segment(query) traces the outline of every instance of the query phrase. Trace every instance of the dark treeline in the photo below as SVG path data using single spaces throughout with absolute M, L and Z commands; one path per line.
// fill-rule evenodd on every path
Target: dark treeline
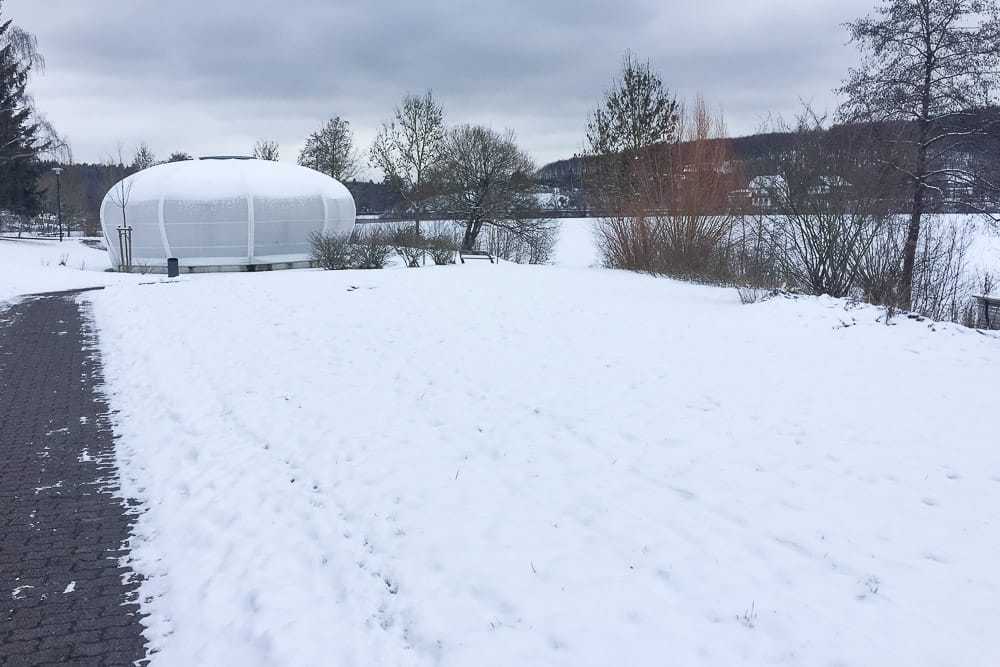
M 941 151 L 933 165 L 935 169 L 946 172 L 949 167 L 975 164 L 978 171 L 986 176 L 981 182 L 972 186 L 972 199 L 991 209 L 996 207 L 996 192 L 986 192 L 982 184 L 1000 182 L 1000 107 L 969 112 L 955 119 L 954 126 L 957 137 L 952 142 L 954 150 Z M 732 138 L 717 138 L 709 141 L 726 143 L 733 160 L 738 163 L 746 186 L 756 178 L 777 175 L 785 158 L 797 148 L 798 135 L 792 128 Z M 829 146 L 878 146 L 889 136 L 899 136 L 915 130 L 916 123 L 879 123 L 836 124 L 818 131 L 828 136 Z M 595 160 L 593 156 L 576 156 L 546 164 L 537 171 L 535 178 L 540 185 L 567 190 L 586 188 L 586 163 Z M 956 186 L 947 182 L 947 172 L 938 176 L 938 190 L 931 190 L 927 211 L 937 213 L 974 211 L 966 204 L 949 200 L 944 195 L 948 189 Z M 908 212 L 908 191 L 904 178 L 898 178 L 884 187 L 884 197 L 893 199 L 893 209 L 897 212 Z M 670 150 L 685 146 L 685 141 L 674 145 L 656 144 L 642 149 L 647 152 Z M 987 128 L 970 139 L 963 135 L 971 128 Z M 968 189 L 969 185 L 962 183 L 957 186 Z
M 397 209 L 402 203 L 401 195 L 387 184 L 382 182 L 370 181 L 349 181 L 344 184 L 351 193 L 355 201 L 358 215 L 378 215 Z
M 130 172 L 131 168 L 112 164 L 90 163 L 58 164 L 52 161 L 41 162 L 39 189 L 41 196 L 41 206 L 40 213 L 54 215 L 57 210 L 56 193 L 56 178 L 52 168 L 58 166 L 63 168 L 60 180 L 63 219 L 67 229 L 93 235 L 100 234 L 100 206 L 104 196 L 115 182 Z M 345 183 L 355 199 L 359 215 L 379 214 L 392 210 L 399 205 L 399 196 L 387 185 L 370 181 L 349 181 Z

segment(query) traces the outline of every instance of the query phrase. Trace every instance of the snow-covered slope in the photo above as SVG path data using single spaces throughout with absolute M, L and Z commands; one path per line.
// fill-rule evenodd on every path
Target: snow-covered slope
M 134 283 L 141 277 L 105 272 L 110 266 L 107 252 L 86 246 L 78 239 L 67 239 L 61 243 L 53 240 L 26 240 L 0 239 L 0 304 L 22 294 L 90 287 L 125 281 Z
M 732 291 L 586 268 L 470 266 L 373 272 L 305 272 L 185 277 L 175 282 L 118 286 L 89 295 L 100 334 L 126 492 L 144 500 L 134 547 L 157 665 L 831 665 L 983 665 L 1000 663 L 1000 569 L 1000 450 L 996 442 L 1000 340 L 960 328 L 905 321 L 886 327 L 873 309 L 812 297 L 742 306 Z

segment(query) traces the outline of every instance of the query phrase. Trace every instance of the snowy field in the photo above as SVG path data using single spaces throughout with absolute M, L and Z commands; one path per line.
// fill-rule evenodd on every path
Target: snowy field
M 598 269 L 590 221 L 564 221 L 553 267 L 489 265 L 336 272 L 311 271 L 160 277 L 102 273 L 107 256 L 74 243 L 66 267 L 57 264 L 67 244 L 0 245 L 0 301 L 22 293 L 108 283 L 108 290 L 85 294 L 99 330 L 125 493 L 145 502 L 132 546 L 156 665 L 964 665 L 1000 664 L 1000 569 L 1000 449 L 996 445 L 1000 338 L 957 327 L 902 320 L 886 327 L 877 310 L 825 298 L 780 299 L 742 307 L 734 291 Z
M 996 447 L 997 379 L 1000 375 L 1000 339 L 953 326 L 904 321 L 887 328 L 872 308 L 847 309 L 841 300 L 806 298 L 741 306 L 733 291 L 592 268 L 579 228 L 561 240 L 562 267 L 466 266 L 404 270 L 191 276 L 151 285 L 123 285 L 88 295 L 101 335 L 109 392 L 117 414 L 125 492 L 145 500 L 134 547 L 157 665 L 977 665 L 1000 663 L 1000 569 L 1000 450 Z

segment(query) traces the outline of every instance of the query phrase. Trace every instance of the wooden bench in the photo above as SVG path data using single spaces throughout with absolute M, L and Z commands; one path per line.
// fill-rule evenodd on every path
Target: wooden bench
M 983 296 L 975 296 L 977 303 L 977 312 L 976 327 L 983 329 L 1000 329 L 1000 297 Z
M 495 263 L 494 258 L 491 254 L 485 251 L 475 250 L 463 250 L 459 249 L 459 257 L 462 264 L 465 264 L 467 259 L 472 260 L 488 260 L 491 264 Z

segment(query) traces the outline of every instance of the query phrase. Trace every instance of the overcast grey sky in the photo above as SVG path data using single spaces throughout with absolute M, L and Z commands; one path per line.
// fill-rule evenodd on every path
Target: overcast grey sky
M 682 100 L 701 92 L 711 105 L 724 110 L 732 136 L 756 131 L 769 114 L 793 115 L 802 98 L 831 111 L 837 103 L 831 91 L 857 58 L 841 24 L 871 11 L 875 0 L 572 0 L 492 2 L 289 0 L 5 0 L 5 13 L 37 36 L 48 68 L 31 83 L 38 106 L 72 143 L 76 161 L 101 161 L 121 142 L 127 151 L 145 139 L 160 158 L 177 149 L 197 155 L 247 152 L 256 138 L 273 138 L 281 144 L 282 160 L 294 160 L 305 136 L 334 114 L 349 119 L 362 152 L 402 94 L 431 88 L 444 103 L 449 122 L 475 122 L 515 130 L 523 146 L 541 164 L 581 150 L 587 118 L 611 80 L 627 48 L 652 61 L 668 85 Z

